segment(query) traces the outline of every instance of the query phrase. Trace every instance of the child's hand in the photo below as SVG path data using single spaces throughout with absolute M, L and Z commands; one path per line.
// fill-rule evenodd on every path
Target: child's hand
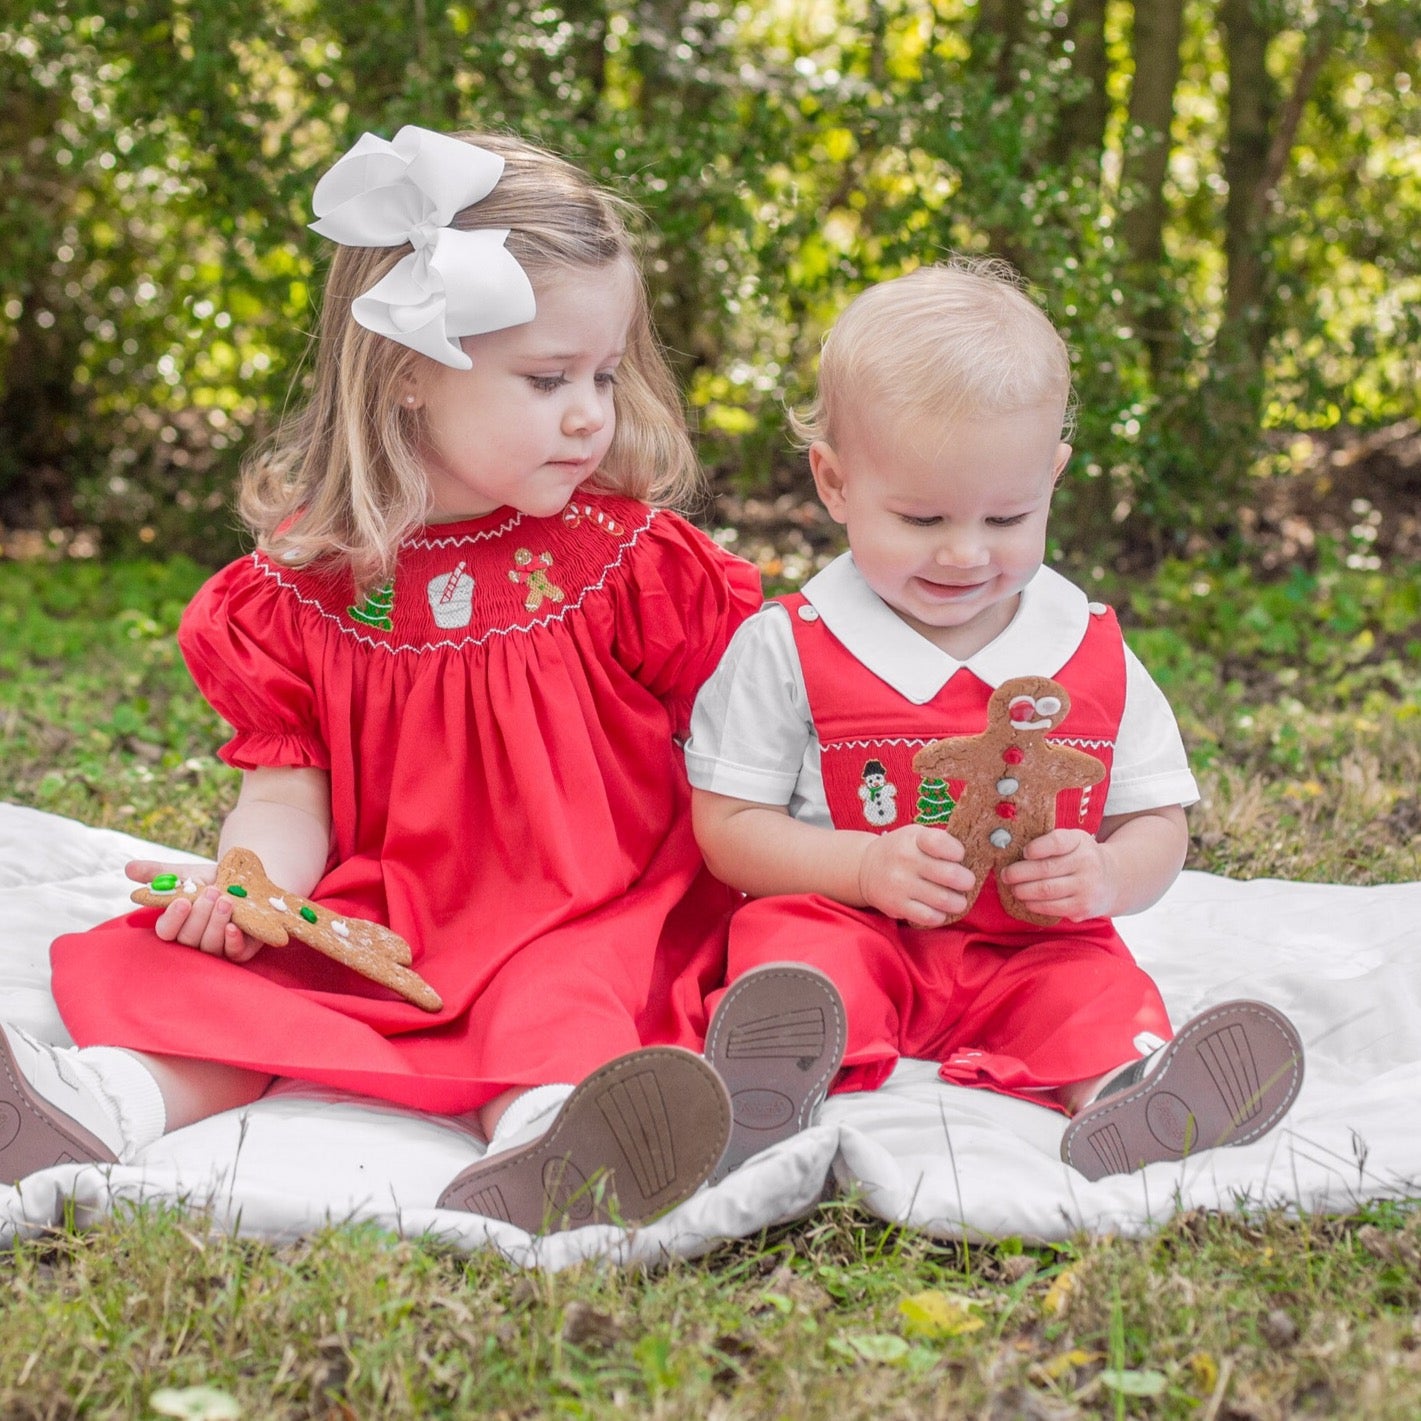
M 974 881 L 972 872 L 963 865 L 964 851 L 960 840 L 944 829 L 914 824 L 871 838 L 859 866 L 859 888 L 866 903 L 890 917 L 903 920 L 913 927 L 929 928 L 943 925 L 949 916 L 963 912 Z
M 127 863 L 125 873 L 132 880 L 147 884 L 160 874 L 168 873 L 210 886 L 194 901 L 178 897 L 165 908 L 153 928 L 159 939 L 179 943 L 239 963 L 250 961 L 264 945 L 247 936 L 231 922 L 232 898 L 215 887 L 215 865 L 190 863 L 168 864 L 154 861 L 138 860 Z
M 1002 881 L 1010 886 L 1020 904 L 1044 915 L 1079 921 L 1111 914 L 1118 894 L 1110 857 L 1095 836 L 1078 829 L 1056 829 L 1027 843 L 1023 858 L 1001 871 Z

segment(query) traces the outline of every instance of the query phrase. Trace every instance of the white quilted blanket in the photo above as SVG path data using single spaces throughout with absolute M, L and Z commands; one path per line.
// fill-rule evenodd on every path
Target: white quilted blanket
M 1238 882 L 1187 872 L 1157 907 L 1120 924 L 1133 950 L 1158 981 L 1176 1022 L 1230 996 L 1264 997 L 1294 1018 L 1308 1052 L 1303 1094 L 1282 1127 L 1258 1143 L 1091 1184 L 1058 1160 L 1061 1116 L 1011 1099 L 944 1086 L 927 1063 L 906 1061 L 880 1092 L 831 1099 L 815 1127 L 757 1159 L 652 1225 L 633 1232 L 598 1226 L 536 1240 L 502 1222 L 436 1209 L 433 1202 L 448 1179 L 478 1155 L 479 1143 L 448 1124 L 371 1101 L 296 1085 L 279 1086 L 253 1106 L 170 1134 L 128 1166 L 61 1166 L 0 1192 L 0 1242 L 55 1225 L 72 1197 L 80 1222 L 97 1220 L 124 1200 L 163 1201 L 199 1211 L 216 1227 L 276 1241 L 342 1221 L 370 1221 L 406 1235 L 428 1234 L 457 1249 L 494 1248 L 521 1264 L 555 1269 L 595 1256 L 633 1264 L 696 1253 L 813 1211 L 831 1175 L 876 1215 L 949 1236 L 1057 1239 L 1081 1232 L 1143 1233 L 1181 1209 L 1283 1207 L 1299 1211 L 1348 1210 L 1364 1199 L 1421 1195 L 1421 1133 L 1413 1125 L 1421 1085 L 1421 882 L 1365 889 L 1274 881 Z M 49 992 L 48 945 L 53 937 L 127 910 L 122 864 L 130 857 L 181 857 L 138 839 L 0 803 L 0 1017 L 50 1039 L 67 1040 Z

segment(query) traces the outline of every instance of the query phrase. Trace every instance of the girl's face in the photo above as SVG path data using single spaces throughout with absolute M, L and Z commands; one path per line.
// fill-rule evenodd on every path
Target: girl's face
M 846 526 L 851 554 L 865 581 L 904 621 L 956 659 L 965 660 L 1002 633 L 1015 614 L 1019 594 L 1042 564 L 1051 496 L 1071 449 L 1059 439 L 1063 412 L 1054 406 L 968 421 L 887 423 L 862 414 L 849 420 L 837 448 L 819 440 L 810 448 L 810 462 L 820 494 L 832 518 Z
M 464 338 L 461 345 L 474 364 L 470 370 L 455 370 L 432 361 L 422 361 L 410 390 L 424 417 L 420 450 L 432 497 L 434 519 L 442 521 L 479 517 L 506 505 L 537 518 L 558 514 L 579 486 L 597 470 L 615 432 L 614 376 L 626 347 L 634 305 L 634 274 L 625 262 L 601 268 L 573 269 L 536 287 L 537 315 L 524 325 Z

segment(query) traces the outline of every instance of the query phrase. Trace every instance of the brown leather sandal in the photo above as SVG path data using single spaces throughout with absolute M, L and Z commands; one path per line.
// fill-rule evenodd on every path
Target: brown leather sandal
M 462 1171 L 441 1194 L 438 1206 L 505 1220 L 533 1235 L 604 1223 L 628 1226 L 644 1223 L 683 1202 L 705 1181 L 722 1153 L 730 1133 L 730 1102 L 718 1075 L 697 1055 L 677 1047 L 648 1047 L 625 1055 L 590 1073 L 565 1101 L 546 1132 L 526 1144 L 496 1154 Z
M 1112 1090 L 1079 1112 L 1065 1130 L 1060 1157 L 1090 1179 L 1131 1172 L 1153 1162 L 1185 1159 L 1204 1149 L 1245 1144 L 1261 1137 L 1282 1119 L 1298 1095 L 1303 1079 L 1303 1046 L 1295 1028 L 1281 1013 L 1261 1002 L 1238 1000 L 1221 1004 L 1191 1019 L 1160 1051 L 1158 1059 L 1130 1085 Z
M 733 1122 L 729 1146 L 710 1179 L 714 1184 L 760 1151 L 805 1129 L 840 1067 L 846 1043 L 846 1016 L 841 996 L 831 980 L 817 969 L 795 963 L 777 963 L 754 968 L 733 982 L 717 1006 L 708 1029 L 705 1053 L 730 1092 Z
M 115 1163 L 118 1159 L 109 1147 L 81 1124 L 35 1091 L 17 1064 L 5 1030 L 0 1030 L 0 1181 L 13 1185 L 34 1172 L 61 1164 L 82 1163 Z

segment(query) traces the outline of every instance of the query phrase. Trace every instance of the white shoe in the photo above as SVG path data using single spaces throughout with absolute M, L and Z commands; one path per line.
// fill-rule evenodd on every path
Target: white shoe
M 117 1162 L 123 1140 L 116 1104 L 105 1095 L 99 1073 L 76 1059 L 77 1051 L 43 1042 L 14 1026 L 0 1026 L 0 1183 L 13 1184 L 35 1172 L 61 1163 Z

